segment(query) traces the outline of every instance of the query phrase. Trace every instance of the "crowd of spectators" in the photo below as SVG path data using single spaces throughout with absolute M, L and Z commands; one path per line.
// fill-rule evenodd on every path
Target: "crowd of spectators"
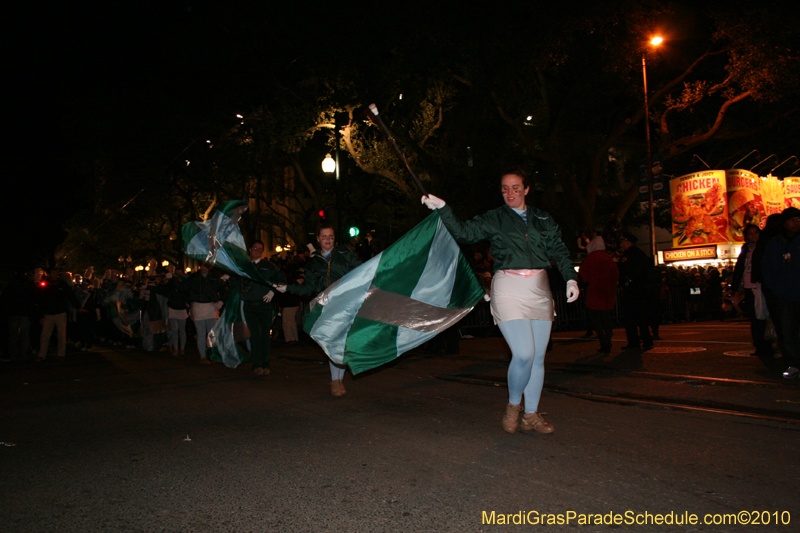
M 123 348 L 139 347 L 149 351 L 167 351 L 176 357 L 186 355 L 187 338 L 198 342 L 189 344 L 193 358 L 195 345 L 201 361 L 206 361 L 206 335 L 218 318 L 227 300 L 230 281 L 214 269 L 209 270 L 202 265 L 183 270 L 151 261 L 145 269 L 108 270 L 98 275 L 91 266 L 82 273 L 63 272 L 57 269 L 38 269 L 18 274 L 3 287 L 0 293 L 0 318 L 5 326 L 0 329 L 0 358 L 4 361 L 44 361 L 49 355 L 64 359 L 68 352 L 88 351 L 99 341 Z M 309 299 L 286 293 L 277 293 L 271 303 L 277 317 L 272 326 L 272 337 L 291 343 L 299 342 L 298 322 L 302 328 L 301 304 Z M 304 265 L 312 252 L 283 251 L 266 257 L 280 270 L 290 284 L 303 283 Z M 357 255 L 365 262 L 380 252 L 379 244 L 372 233 L 352 243 Z

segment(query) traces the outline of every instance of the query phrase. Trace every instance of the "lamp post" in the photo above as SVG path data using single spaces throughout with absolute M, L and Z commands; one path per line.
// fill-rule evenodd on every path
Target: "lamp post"
M 343 193 L 341 179 L 340 149 L 341 135 L 341 128 L 345 127 L 349 120 L 347 113 L 339 112 L 334 113 L 334 155 L 327 154 L 322 163 L 322 168 L 325 173 L 335 173 L 335 190 L 336 210 L 337 220 L 336 225 L 338 234 L 342 235 L 342 218 L 341 213 L 342 209 L 341 204 Z
M 652 171 L 652 160 L 650 130 L 649 119 L 649 108 L 647 84 L 646 59 L 646 52 L 642 56 L 642 61 L 644 100 L 646 135 L 647 158 L 646 162 L 647 166 L 646 170 L 649 201 L 651 252 L 655 266 L 658 264 L 657 248 L 655 237 L 654 210 L 653 176 Z M 654 37 L 650 42 L 651 45 L 656 46 L 660 45 L 664 40 L 660 37 Z

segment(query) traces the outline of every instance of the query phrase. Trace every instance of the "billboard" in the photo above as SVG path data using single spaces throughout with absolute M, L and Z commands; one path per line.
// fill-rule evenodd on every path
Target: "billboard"
M 730 228 L 729 232 L 732 242 L 744 242 L 743 228 L 749 224 L 756 225 L 763 229 L 766 222 L 766 214 L 764 202 L 762 196 L 762 181 L 757 174 L 740 169 L 725 170 L 728 199 L 728 209 Z
M 761 190 L 764 207 L 764 217 L 759 227 L 763 228 L 766 224 L 766 218 L 774 214 L 780 214 L 784 208 L 784 182 L 771 174 L 766 177 L 761 177 Z
M 670 181 L 670 190 L 672 201 L 672 225 L 673 247 L 681 247 L 725 243 L 729 243 L 726 170 L 707 170 L 675 178 Z
M 785 209 L 790 207 L 794 207 L 800 209 L 800 177 L 788 177 L 783 180 L 784 186 L 784 201 L 783 208 Z

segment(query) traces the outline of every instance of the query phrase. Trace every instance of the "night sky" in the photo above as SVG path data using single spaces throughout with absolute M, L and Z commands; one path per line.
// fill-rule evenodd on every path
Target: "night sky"
M 7 192 L 3 199 L 4 208 L 25 228 L 25 233 L 11 236 L 12 244 L 31 260 L 41 265 L 63 236 L 62 222 L 86 205 L 82 192 L 94 161 L 110 153 L 149 174 L 167 164 L 192 142 L 230 126 L 232 117 L 258 104 L 260 81 L 290 70 L 293 64 L 312 55 L 328 55 L 335 62 L 332 44 L 347 48 L 346 40 L 364 49 L 389 21 L 396 30 L 416 17 L 409 11 L 395 13 L 388 7 L 364 10 L 345 3 L 306 3 L 290 6 L 273 2 L 223 2 L 147 2 L 61 3 L 49 8 L 41 4 L 17 8 L 9 19 L 14 47 L 10 57 L 14 100 L 7 126 L 13 145 Z M 5 256 L 2 264 L 7 267 L 21 262 Z M 432 24 L 439 14 L 429 9 Z
M 42 263 L 63 236 L 62 222 L 85 206 L 85 186 L 95 160 L 111 153 L 150 174 L 165 165 L 196 139 L 212 135 L 229 124 L 233 115 L 258 105 L 261 81 L 291 71 L 293 65 L 312 57 L 336 63 L 337 55 L 363 53 L 365 75 L 380 72 L 382 58 L 370 56 L 374 41 L 391 37 L 399 42 L 408 28 L 435 33 L 438 27 L 462 28 L 465 40 L 487 26 L 502 24 L 515 13 L 493 3 L 490 14 L 474 12 L 462 5 L 454 9 L 427 6 L 417 11 L 412 4 L 383 4 L 365 9 L 348 2 L 319 2 L 287 5 L 274 2 L 119 2 L 60 3 L 50 8 L 40 3 L 12 9 L 7 16 L 10 42 L 8 84 L 12 87 L 6 123 L 12 150 L 8 151 L 3 205 L 16 230 L 8 237 L 17 254 L 5 254 L 1 263 L 4 270 L 19 264 Z
M 31 255 L 39 265 L 63 237 L 62 222 L 85 205 L 83 190 L 94 159 L 111 153 L 151 172 L 177 155 L 192 140 L 217 130 L 235 113 L 252 101 L 256 74 L 269 71 L 271 62 L 285 63 L 292 60 L 286 57 L 287 16 L 299 27 L 304 26 L 292 13 L 272 11 L 266 2 L 257 2 L 239 11 L 228 1 L 224 7 L 214 2 L 103 2 L 78 2 L 45 7 L 40 4 L 17 9 L 9 20 L 14 47 L 10 55 L 13 104 L 8 106 L 11 116 L 6 125 L 12 143 L 3 206 L 25 231 L 11 236 L 12 244 L 27 257 L 22 261 L 4 256 L 4 266 L 28 262 Z

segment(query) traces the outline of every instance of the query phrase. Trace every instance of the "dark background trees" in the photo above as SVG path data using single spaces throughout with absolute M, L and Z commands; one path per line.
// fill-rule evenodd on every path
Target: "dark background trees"
M 647 54 L 653 152 L 661 154 L 666 174 L 678 175 L 697 170 L 696 154 L 713 166 L 730 164 L 754 148 L 782 159 L 797 153 L 798 50 L 792 25 L 798 11 L 769 3 L 726 3 L 706 8 L 689 3 L 628 0 L 602 4 L 576 1 L 550 5 L 515 3 L 482 11 L 384 6 L 364 10 L 348 5 L 276 7 L 257 2 L 236 6 L 207 2 L 146 8 L 131 4 L 91 8 L 58 7 L 23 25 L 25 46 L 18 57 L 18 85 L 25 88 L 33 119 L 24 120 L 12 204 L 33 206 L 43 251 L 63 239 L 62 223 L 71 212 L 68 239 L 58 251 L 75 264 L 116 260 L 122 252 L 171 258 L 177 252 L 168 237 L 187 221 L 204 217 L 216 202 L 245 196 L 259 199 L 242 223 L 249 237 L 264 228 L 302 244 L 317 222 L 316 213 L 338 199 L 337 211 L 392 240 L 422 217 L 414 187 L 383 136 L 362 114 L 368 104 L 375 102 L 428 189 L 448 201 L 465 217 L 497 205 L 497 179 L 501 168 L 521 163 L 535 180 L 531 202 L 553 214 L 569 235 L 599 227 L 611 215 L 635 214 L 636 166 L 645 157 L 641 56 Z M 332 148 L 337 115 L 345 166 L 339 185 L 321 173 L 319 162 Z M 667 39 L 659 51 L 647 50 L 646 39 L 657 31 Z

